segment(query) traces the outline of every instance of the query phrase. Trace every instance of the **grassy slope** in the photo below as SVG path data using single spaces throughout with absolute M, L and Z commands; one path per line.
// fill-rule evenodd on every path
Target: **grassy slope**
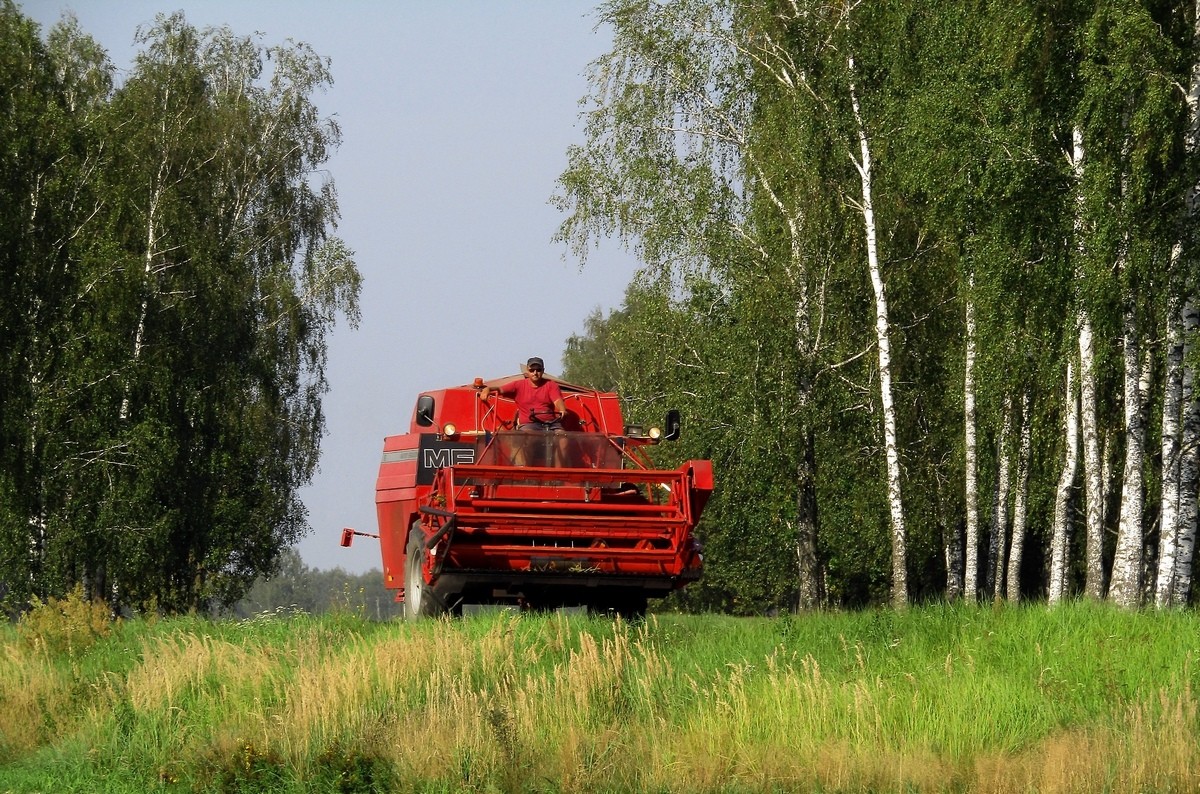
M 306 791 L 938 791 L 1190 791 L 1200 788 L 1200 731 L 1193 688 L 1200 623 L 1193 613 L 1130 613 L 1078 604 L 999 609 L 955 607 L 751 619 L 664 615 L 637 626 L 579 617 L 494 614 L 452 622 L 374 624 L 349 616 L 214 623 L 193 619 L 126 622 L 105 636 L 80 628 L 77 615 L 0 632 L 0 791 Z

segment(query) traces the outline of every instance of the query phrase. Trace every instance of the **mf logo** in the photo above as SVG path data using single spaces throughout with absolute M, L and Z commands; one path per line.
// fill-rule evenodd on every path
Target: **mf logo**
M 440 441 L 429 434 L 422 437 L 420 442 L 417 472 L 417 485 L 431 485 L 438 469 L 463 464 L 471 464 L 475 462 L 475 445 L 471 443 Z
M 474 463 L 474 446 L 463 448 L 450 448 L 446 447 L 426 448 L 422 450 L 423 456 L 421 465 L 426 468 L 439 468 L 456 465 Z

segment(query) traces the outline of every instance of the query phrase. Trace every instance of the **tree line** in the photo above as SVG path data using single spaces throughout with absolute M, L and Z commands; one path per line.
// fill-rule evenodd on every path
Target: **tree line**
M 334 613 L 350 614 L 378 621 L 403 618 L 403 605 L 395 602 L 395 593 L 386 589 L 382 572 L 378 568 L 359 574 L 349 573 L 338 567 L 330 569 L 316 569 L 308 567 L 294 547 L 282 550 L 277 570 L 270 575 L 257 578 L 242 598 L 232 605 L 226 605 L 216 613 L 242 619 L 255 619 L 296 614 L 320 615 Z
M 328 62 L 302 43 L 268 47 L 225 28 L 196 29 L 179 13 L 161 16 L 135 35 L 139 49 L 123 82 L 103 49 L 67 15 L 45 35 L 11 0 L 0 0 L 0 358 L 0 587 L 8 608 L 82 586 L 89 597 L 107 599 L 116 608 L 153 605 L 166 610 L 198 609 L 236 601 L 258 576 L 277 570 L 281 552 L 306 530 L 306 514 L 297 492 L 313 475 L 324 425 L 326 338 L 339 316 L 357 324 L 360 281 L 351 250 L 333 233 L 338 217 L 336 191 L 323 167 L 341 141 L 337 124 L 319 114 L 312 98 L 332 81 Z
M 678 406 L 687 418 L 686 440 L 662 453 L 715 460 L 719 487 L 702 526 L 708 573 L 679 597 L 680 606 L 736 612 L 949 599 L 1106 598 L 1124 606 L 1189 604 L 1193 596 L 1200 412 L 1195 393 L 1198 48 L 1196 3 L 1123 0 L 946 0 L 608 0 L 596 14 L 613 32 L 612 50 L 590 66 L 584 143 L 570 149 L 555 199 L 565 216 L 558 238 L 583 259 L 599 236 L 619 237 L 646 265 L 616 310 L 593 313 L 564 354 L 566 378 L 621 391 L 638 420 Z M 269 47 L 224 28 L 197 30 L 175 13 L 137 32 L 140 50 L 121 84 L 106 53 L 68 16 L 44 36 L 11 0 L 0 1 L 0 395 L 0 585 L 7 606 L 82 586 L 116 605 L 187 609 L 237 601 L 306 528 L 298 490 L 312 475 L 319 453 L 327 335 L 340 315 L 356 324 L 360 281 L 350 249 L 336 237 L 337 192 L 322 168 L 341 138 L 312 100 L 331 80 L 328 62 L 303 44 Z
M 597 239 L 615 236 L 645 263 L 616 310 L 595 312 L 566 346 L 565 376 L 622 391 L 637 417 L 650 418 L 671 404 L 688 417 L 686 437 L 671 455 L 713 458 L 719 487 L 701 525 L 708 571 L 681 599 L 690 606 L 737 612 L 931 600 L 1108 599 L 1124 607 L 1186 605 L 1193 597 L 1200 411 L 1196 396 L 1198 3 L 1157 0 L 872 0 L 607 0 L 596 16 L 613 31 L 612 49 L 590 66 L 583 143 L 571 149 L 554 198 L 564 215 L 558 238 L 583 260 Z

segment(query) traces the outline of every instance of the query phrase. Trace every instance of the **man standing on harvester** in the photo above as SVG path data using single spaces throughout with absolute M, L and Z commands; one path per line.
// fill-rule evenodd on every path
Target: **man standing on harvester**
M 486 401 L 494 391 L 505 397 L 514 398 L 518 411 L 518 421 L 521 430 L 565 433 L 562 423 L 566 408 L 558 383 L 544 378 L 544 363 L 540 357 L 530 357 L 523 369 L 524 380 L 511 382 L 495 389 L 485 385 L 479 392 L 479 400 Z

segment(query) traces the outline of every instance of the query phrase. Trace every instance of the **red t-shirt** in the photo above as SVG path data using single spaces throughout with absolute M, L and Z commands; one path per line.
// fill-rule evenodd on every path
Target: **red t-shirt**
M 524 378 L 512 382 L 498 389 L 501 395 L 513 397 L 518 409 L 520 423 L 525 424 L 533 422 L 550 422 L 561 417 L 556 416 L 555 402 L 563 397 L 557 382 L 543 378 L 541 384 L 535 388 L 529 379 Z

